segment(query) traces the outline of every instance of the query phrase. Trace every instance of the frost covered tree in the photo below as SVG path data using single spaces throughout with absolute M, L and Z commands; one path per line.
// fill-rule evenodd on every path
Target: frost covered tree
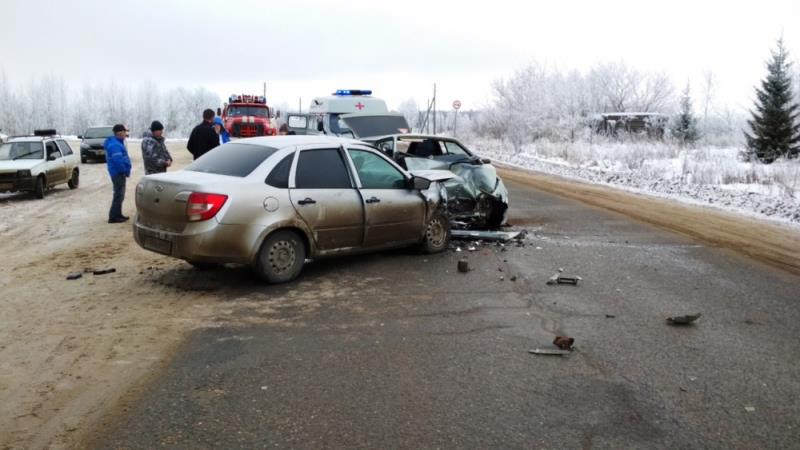
M 674 137 L 684 145 L 688 145 L 692 144 L 698 140 L 699 136 L 697 128 L 697 121 L 693 113 L 692 102 L 690 92 L 690 85 L 687 81 L 687 85 L 682 94 L 680 102 L 680 112 L 675 118 L 672 132 Z
M 768 74 L 756 91 L 755 111 L 751 111 L 752 118 L 748 122 L 751 132 L 745 132 L 749 156 L 765 163 L 770 163 L 783 156 L 794 157 L 800 152 L 800 123 L 798 123 L 798 104 L 793 100 L 792 87 L 791 64 L 788 60 L 788 53 L 781 38 L 777 43 L 777 49 L 771 52 L 773 56 L 767 65 Z

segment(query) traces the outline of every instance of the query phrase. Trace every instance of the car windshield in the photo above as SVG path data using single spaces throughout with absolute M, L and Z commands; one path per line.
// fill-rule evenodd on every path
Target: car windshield
M 112 127 L 94 127 L 86 130 L 85 135 L 84 133 L 84 138 L 89 139 L 105 138 L 109 137 L 113 135 Z
M 11 142 L 0 145 L 0 161 L 28 159 L 35 160 L 44 158 L 42 142 Z
M 408 133 L 410 128 L 404 116 L 400 115 L 349 115 L 342 119 L 344 126 L 350 129 L 354 133 L 354 137 L 361 138 Z
M 258 106 L 229 106 L 227 112 L 227 116 L 233 117 L 252 116 L 267 118 L 269 115 L 269 109 L 265 106 L 260 107 Z
M 274 148 L 257 145 L 234 143 L 229 143 L 217 147 L 208 152 L 188 166 L 184 170 L 239 177 L 246 177 L 270 156 L 278 150 Z

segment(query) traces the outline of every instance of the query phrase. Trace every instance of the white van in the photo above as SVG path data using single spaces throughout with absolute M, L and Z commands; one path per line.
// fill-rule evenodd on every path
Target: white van
M 298 134 L 324 134 L 357 138 L 362 136 L 350 129 L 343 119 L 363 117 L 368 123 L 376 122 L 377 129 L 384 129 L 380 125 L 387 120 L 392 121 L 389 131 L 380 134 L 406 133 L 410 130 L 401 113 L 390 113 L 384 100 L 372 96 L 372 90 L 338 90 L 330 96 L 318 97 L 312 100 L 308 115 L 296 115 L 288 117 L 290 130 Z M 395 126 L 397 121 L 396 116 L 402 117 L 400 125 Z

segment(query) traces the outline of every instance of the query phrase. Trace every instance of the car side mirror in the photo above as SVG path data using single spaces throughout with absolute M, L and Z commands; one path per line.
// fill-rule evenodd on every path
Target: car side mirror
M 412 179 L 412 185 L 413 189 L 418 190 L 425 190 L 429 188 L 431 184 L 431 181 L 425 178 L 414 176 Z
M 491 160 L 487 158 L 483 158 L 482 160 L 481 158 L 481 162 L 484 164 L 490 164 L 491 162 Z
M 79 135 L 78 134 L 77 139 L 83 139 L 83 135 Z

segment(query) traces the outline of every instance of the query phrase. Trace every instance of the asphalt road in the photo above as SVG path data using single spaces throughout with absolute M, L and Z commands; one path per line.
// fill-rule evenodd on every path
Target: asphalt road
M 424 256 L 407 251 L 315 262 L 295 284 L 265 288 L 235 268 L 222 274 L 226 284 L 218 293 L 220 302 L 251 302 L 252 307 L 230 309 L 235 316 L 191 335 L 170 365 L 128 409 L 96 431 L 95 448 L 477 448 L 789 448 L 798 446 L 800 399 L 800 277 L 606 211 L 509 183 L 513 203 L 512 224 L 530 231 L 524 246 L 482 246 L 476 251 Z M 531 355 L 527 350 L 549 345 L 556 333 L 576 338 L 575 351 L 567 357 Z M 544 282 L 560 268 L 584 278 L 579 286 L 547 286 Z M 677 328 L 665 324 L 666 316 L 702 312 L 695 326 Z M 474 271 L 467 274 L 456 273 L 457 259 L 467 256 Z

